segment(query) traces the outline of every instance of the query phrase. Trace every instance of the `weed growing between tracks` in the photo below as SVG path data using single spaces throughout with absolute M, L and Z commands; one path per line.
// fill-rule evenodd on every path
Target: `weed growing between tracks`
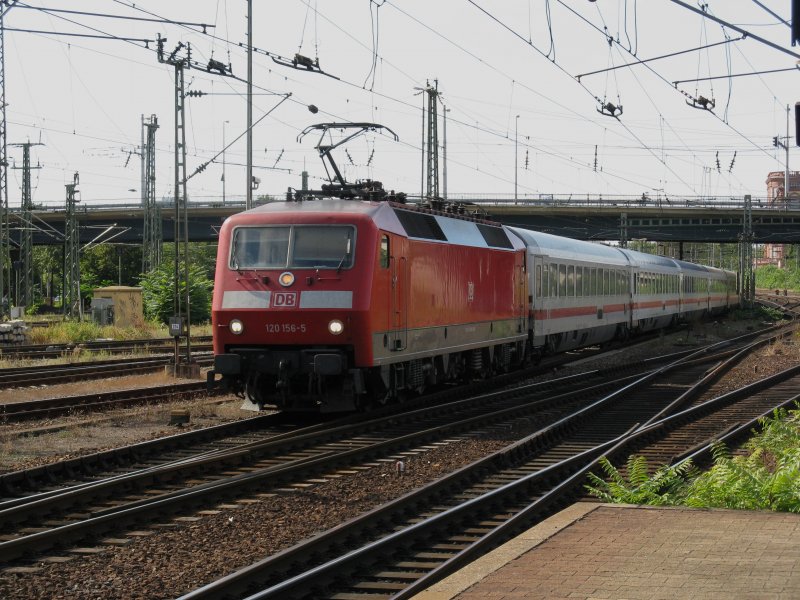
M 688 461 L 676 467 L 661 467 L 652 475 L 648 475 L 647 460 L 641 456 L 630 456 L 627 462 L 627 478 L 605 458 L 601 459 L 601 466 L 606 475 L 606 480 L 590 473 L 590 484 L 585 487 L 593 495 L 606 502 L 636 504 L 687 506 L 697 508 L 720 508 L 790 512 L 800 513 L 800 410 L 776 410 L 771 418 L 760 419 L 761 431 L 744 445 L 745 455 L 732 456 L 724 444 L 718 444 L 713 448 L 714 466 L 706 472 L 700 472 Z
M 103 326 L 90 322 L 81 322 L 69 321 L 53 323 L 46 327 L 37 327 L 29 329 L 27 339 L 29 344 L 57 344 L 80 343 L 102 339 L 108 339 L 119 341 L 153 338 L 169 338 L 169 332 L 166 325 L 155 323 L 144 323 L 140 326 L 123 328 L 114 326 Z M 211 335 L 211 325 L 192 325 L 192 336 Z

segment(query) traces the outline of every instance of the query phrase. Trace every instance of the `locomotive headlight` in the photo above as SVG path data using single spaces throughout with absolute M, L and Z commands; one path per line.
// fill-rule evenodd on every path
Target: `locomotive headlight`
M 335 319 L 330 321 L 328 325 L 328 329 L 330 333 L 334 335 L 338 335 L 342 333 L 344 329 L 343 323 L 339 319 Z
M 229 328 L 232 333 L 236 335 L 243 333 L 244 327 L 243 322 L 237 319 L 232 319 L 229 324 Z
M 287 287 L 291 286 L 295 280 L 293 273 L 289 272 L 283 272 L 279 277 L 279 282 L 282 286 Z

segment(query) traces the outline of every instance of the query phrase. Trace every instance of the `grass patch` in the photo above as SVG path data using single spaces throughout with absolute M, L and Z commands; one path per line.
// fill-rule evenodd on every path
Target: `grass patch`
M 79 343 L 103 339 L 110 339 L 118 341 L 153 338 L 169 338 L 169 333 L 167 327 L 161 324 L 147 324 L 137 327 L 129 327 L 103 326 L 90 322 L 65 321 L 51 324 L 46 327 L 34 327 L 29 329 L 27 333 L 28 344 L 56 344 Z M 192 336 L 211 335 L 212 328 L 210 324 L 193 325 L 191 329 Z

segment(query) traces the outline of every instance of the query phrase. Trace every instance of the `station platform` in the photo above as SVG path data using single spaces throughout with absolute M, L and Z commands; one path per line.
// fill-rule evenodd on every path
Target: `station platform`
M 800 514 L 712 509 L 667 508 L 578 502 L 511 540 L 453 575 L 415 596 L 419 600 L 482 599 L 664 599 L 731 599 L 762 600 L 800 598 Z

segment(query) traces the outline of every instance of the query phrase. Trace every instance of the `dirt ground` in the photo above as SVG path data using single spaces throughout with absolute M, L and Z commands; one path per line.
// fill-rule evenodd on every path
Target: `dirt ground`
M 254 416 L 255 412 L 240 410 L 241 400 L 231 395 L 211 398 L 205 397 L 157 405 L 149 405 L 90 414 L 78 414 L 51 419 L 0 424 L 0 473 L 19 470 L 108 449 L 175 434 L 187 430 L 210 426 Z M 5 390 L 0 391 L 0 403 L 16 402 L 54 397 L 101 393 L 129 389 L 162 385 L 181 380 L 159 373 L 62 384 Z M 169 424 L 171 410 L 189 410 L 190 422 L 187 426 L 177 427 Z

